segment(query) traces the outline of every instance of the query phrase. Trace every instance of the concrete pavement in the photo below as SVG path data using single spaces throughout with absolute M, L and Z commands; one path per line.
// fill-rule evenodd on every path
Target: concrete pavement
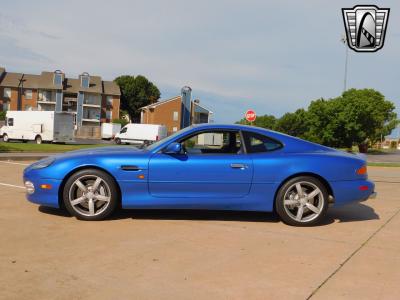
M 110 220 L 99 222 L 83 222 L 70 217 L 62 211 L 40 207 L 25 201 L 21 179 L 24 162 L 12 163 L 0 162 L 0 299 L 44 299 L 56 297 L 62 299 L 295 299 L 399 299 L 400 253 L 400 238 L 398 229 L 400 224 L 400 168 L 369 168 L 370 176 L 377 180 L 378 197 L 374 200 L 331 209 L 325 222 L 320 226 L 308 228 L 291 227 L 279 222 L 273 214 L 233 212 L 176 211 L 121 211 Z

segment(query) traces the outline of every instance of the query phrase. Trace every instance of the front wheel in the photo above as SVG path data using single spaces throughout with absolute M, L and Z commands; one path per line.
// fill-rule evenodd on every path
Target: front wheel
M 121 144 L 121 142 L 120 138 L 115 138 L 115 143 L 119 145 Z
M 4 134 L 3 137 L 3 141 L 5 142 L 9 142 L 9 139 L 7 134 Z
M 298 226 L 306 226 L 315 225 L 323 219 L 326 213 L 328 206 L 328 194 L 325 186 L 316 178 L 308 176 L 300 176 L 287 181 L 280 189 L 276 198 L 276 210 L 282 221 L 289 225 Z
M 39 135 L 35 137 L 35 140 L 36 144 L 42 144 L 42 140 L 41 135 L 40 137 Z
M 88 169 L 79 171 L 68 178 L 63 190 L 63 198 L 65 206 L 70 213 L 79 219 L 84 220 L 92 221 L 105 219 L 108 216 L 115 210 L 118 199 L 118 193 L 116 184 L 112 177 L 106 173 L 96 169 Z

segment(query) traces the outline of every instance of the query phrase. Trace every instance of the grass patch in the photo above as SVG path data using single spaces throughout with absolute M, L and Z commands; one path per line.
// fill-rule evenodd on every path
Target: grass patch
M 400 167 L 400 163 L 394 163 L 396 162 L 391 163 L 387 162 L 389 163 L 381 162 L 383 163 L 377 162 L 368 162 L 367 164 L 368 166 L 385 167 Z
M 0 142 L 0 152 L 37 152 L 52 153 L 65 152 L 75 150 L 90 148 L 102 147 L 106 146 L 110 146 L 110 144 L 96 144 L 92 145 L 72 144 L 56 144 L 46 143 L 42 144 L 24 143 L 17 143 L 9 142 L 11 143 Z

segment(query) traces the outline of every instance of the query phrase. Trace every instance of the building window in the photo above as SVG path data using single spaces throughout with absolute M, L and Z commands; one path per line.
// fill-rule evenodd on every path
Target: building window
M 62 83 L 62 73 L 54 73 L 54 85 L 61 85 Z
M 86 73 L 85 73 L 81 75 L 81 87 L 84 88 L 89 88 L 90 80 L 90 76 Z
M 178 121 L 179 115 L 178 111 L 174 111 L 173 114 L 173 121 Z
M 3 102 L 3 111 L 8 111 L 10 108 L 10 103 L 8 102 Z
M 4 95 L 3 93 L 4 98 L 9 98 L 7 99 L 11 98 L 11 88 L 4 88 Z
M 38 100 L 41 101 L 52 101 L 52 95 L 51 91 L 39 91 L 39 95 Z
M 101 96 L 96 94 L 92 94 L 86 93 L 84 95 L 84 104 L 96 105 L 100 106 L 101 104 Z
M 176 132 L 178 130 L 177 127 L 173 127 L 173 132 Z
M 107 96 L 106 101 L 108 106 L 112 106 L 113 102 L 113 100 L 112 96 Z
M 112 120 L 112 111 L 107 110 L 106 113 L 106 119 Z
M 25 90 L 25 99 L 32 99 L 32 90 Z

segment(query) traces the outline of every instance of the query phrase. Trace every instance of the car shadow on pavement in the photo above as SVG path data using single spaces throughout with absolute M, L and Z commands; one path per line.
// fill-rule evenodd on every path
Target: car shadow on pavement
M 264 212 L 233 211 L 196 210 L 180 210 L 144 209 L 119 209 L 104 221 L 124 219 L 136 219 L 159 220 L 185 220 L 220 221 L 233 221 L 256 222 L 279 222 L 279 218 L 274 213 Z M 42 206 L 39 206 L 38 210 L 42 213 L 56 216 L 67 217 L 72 217 L 66 210 Z
M 353 222 L 371 220 L 375 220 L 379 219 L 379 215 L 375 211 L 374 209 L 369 206 L 362 203 L 353 203 L 348 205 L 337 207 L 333 207 L 329 209 L 327 215 L 325 219 L 326 220 L 323 224 L 331 222 L 337 220 L 340 222 Z
M 267 212 L 232 211 L 204 210 L 192 210 L 187 209 L 183 210 L 132 210 L 120 211 L 116 214 L 123 214 L 127 213 L 131 217 L 135 219 L 165 220 L 186 220 L 209 221 L 232 221 L 255 222 L 279 222 L 279 218 L 273 213 Z
M 186 220 L 209 221 L 229 221 L 252 222 L 271 222 L 276 223 L 281 221 L 276 213 L 268 212 L 234 211 L 202 210 L 183 210 L 141 209 L 119 209 L 111 216 L 104 221 L 127 219 L 160 220 Z M 337 220 L 340 222 L 352 222 L 379 219 L 379 217 L 372 208 L 361 203 L 352 204 L 336 208 L 334 207 L 329 209 L 326 218 L 318 225 L 322 226 L 332 224 Z M 39 212 L 47 214 L 57 216 L 70 218 L 71 216 L 66 210 L 42 206 L 39 206 Z

